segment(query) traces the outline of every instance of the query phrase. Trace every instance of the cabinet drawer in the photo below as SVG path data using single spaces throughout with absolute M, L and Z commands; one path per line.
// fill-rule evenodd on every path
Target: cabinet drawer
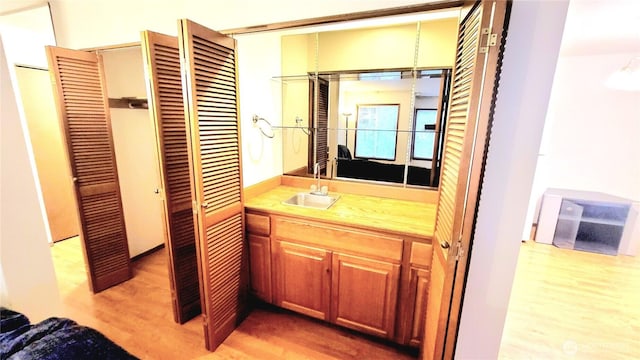
M 372 257 L 391 260 L 399 262 L 402 255 L 403 239 L 376 233 L 358 230 L 340 226 L 278 217 L 274 217 L 274 233 L 278 238 L 291 240 L 319 246 L 331 250 L 367 255 Z
M 251 213 L 246 213 L 246 227 L 248 232 L 255 234 L 269 236 L 271 231 L 270 224 L 270 220 L 269 216 Z
M 411 252 L 410 261 L 411 265 L 423 267 L 430 267 L 431 263 L 432 255 L 432 245 L 427 243 L 412 242 L 411 247 Z

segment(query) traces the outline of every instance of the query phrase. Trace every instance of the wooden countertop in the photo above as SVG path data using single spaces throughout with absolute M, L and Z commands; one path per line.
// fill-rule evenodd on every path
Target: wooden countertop
M 436 205 L 432 204 L 359 195 L 330 192 L 331 197 L 339 194 L 340 198 L 329 209 L 323 210 L 283 204 L 286 199 L 300 192 L 308 192 L 308 189 L 285 186 L 281 185 L 260 195 L 247 200 L 244 205 L 246 209 L 268 212 L 272 214 L 299 217 L 368 229 L 398 233 L 410 236 L 432 238 L 434 229 Z

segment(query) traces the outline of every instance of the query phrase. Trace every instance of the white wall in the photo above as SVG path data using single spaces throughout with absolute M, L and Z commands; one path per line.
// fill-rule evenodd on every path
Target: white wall
M 640 92 L 624 91 L 607 88 L 604 83 L 609 75 L 624 65 L 640 52 L 640 40 L 637 52 L 571 56 L 561 56 L 559 60 L 547 120 L 540 161 L 536 173 L 536 181 L 532 198 L 532 205 L 535 209 L 545 189 L 551 187 L 603 192 L 638 201 L 640 200 L 640 146 L 638 142 L 640 131 Z M 574 86 L 582 83 L 586 86 Z
M 640 133 L 640 92 L 623 91 L 607 88 L 605 82 L 608 76 L 628 63 L 630 59 L 640 54 L 640 32 L 637 15 L 640 8 L 640 3 L 632 0 L 591 0 L 587 1 L 572 1 L 569 7 L 567 21 L 545 127 L 540 153 L 523 236 L 528 236 L 531 223 L 536 223 L 542 194 L 547 188 L 554 187 L 590 191 L 598 191 L 640 201 L 640 150 L 633 135 Z
M 48 242 L 51 238 L 24 113 L 16 101 L 20 96 L 15 76 L 14 63 L 46 67 L 46 55 L 43 46 L 55 44 L 47 6 L 0 17 L 0 85 L 1 89 L 0 116 L 2 123 L 0 131 L 0 300 L 2 305 L 13 308 L 26 314 L 34 322 L 50 316 L 59 315 L 61 306 Z M 42 299 L 47 299 L 46 306 L 42 304 Z
M 59 315 L 60 305 L 56 279 L 48 243 L 49 234 L 41 191 L 38 185 L 35 164 L 24 115 L 19 109 L 16 101 L 18 92 L 11 86 L 16 83 L 15 73 L 10 73 L 0 35 L 0 117 L 2 121 L 0 132 L 0 217 L 0 285 L 0 297 L 2 305 L 24 313 L 33 321 L 38 321 L 50 316 Z
M 57 39 L 60 46 L 72 48 L 84 48 L 139 41 L 139 31 L 144 30 L 151 30 L 172 35 L 177 35 L 177 18 L 187 18 L 213 29 L 226 29 L 291 20 L 319 17 L 329 15 L 425 3 L 418 0 L 329 0 L 309 2 L 302 2 L 298 0 L 258 1 L 245 0 L 232 2 L 221 0 L 194 0 L 184 1 L 162 0 L 56 0 L 51 3 Z
M 281 83 L 271 78 L 279 75 L 281 71 L 280 36 L 276 33 L 266 33 L 257 35 L 245 36 L 238 36 L 237 41 L 238 46 L 237 51 L 239 72 L 240 102 L 240 114 L 243 164 L 243 186 L 249 186 L 283 173 L 282 150 L 283 135 L 281 131 L 274 131 L 274 138 L 268 138 L 262 135 L 257 127 L 252 123 L 252 116 L 257 115 L 266 119 L 273 125 L 282 125 L 282 103 L 280 87 Z
M 483 181 L 469 268 L 468 280 L 465 292 L 456 353 L 456 359 L 493 359 L 497 358 L 520 246 L 520 240 L 530 192 L 561 39 L 568 5 L 568 1 L 540 1 L 516 0 L 513 4 L 496 106 L 484 181 Z
M 56 45 L 55 41 L 52 23 L 48 6 L 47 5 L 32 9 L 0 16 L 0 32 L 3 36 L 6 55 L 7 59 L 10 64 L 15 64 L 28 65 L 40 67 L 47 67 L 47 60 L 44 45 Z
M 154 191 L 160 188 L 159 166 L 154 125 L 147 109 L 110 108 L 110 111 L 116 160 L 129 250 L 131 258 L 164 243 L 164 226 L 162 197 Z M 142 55 L 140 47 L 106 51 L 102 53 L 108 93 L 109 98 L 133 97 L 147 98 Z

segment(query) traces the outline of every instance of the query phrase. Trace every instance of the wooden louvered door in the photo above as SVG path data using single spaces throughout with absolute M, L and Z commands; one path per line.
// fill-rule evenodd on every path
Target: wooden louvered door
M 450 97 L 449 111 L 446 127 L 444 150 L 434 237 L 434 249 L 422 356 L 427 359 L 453 358 L 463 290 L 468 261 L 468 257 L 481 181 L 491 116 L 502 50 L 501 46 L 504 36 L 504 21 L 508 6 L 505 1 L 481 1 L 463 7 L 459 29 L 456 59 Z
M 179 41 L 184 86 L 185 108 L 188 121 L 187 131 L 190 142 L 190 166 L 193 182 L 192 196 L 201 291 L 202 307 L 206 347 L 213 351 L 234 329 L 243 317 L 248 289 L 247 253 L 244 238 L 244 220 L 241 163 L 240 132 L 237 75 L 236 40 L 187 20 L 180 20 Z
M 199 283 L 197 268 L 195 234 L 191 202 L 191 180 L 189 166 L 188 146 L 182 88 L 182 79 L 180 69 L 180 58 L 177 38 L 144 30 L 142 34 L 142 48 L 144 53 L 149 93 L 149 110 L 154 122 L 160 163 L 161 185 L 164 193 L 165 243 L 169 260 L 169 274 L 174 318 L 175 322 L 184 323 L 201 313 Z
M 93 292 L 98 292 L 131 278 L 132 274 L 117 171 L 103 65 L 101 56 L 92 53 L 47 46 L 47 53 L 50 72 L 54 89 L 54 96 L 67 146 L 81 226 L 81 237 L 88 273 L 90 287 Z
M 309 134 L 309 156 L 308 160 L 310 173 L 314 171 L 314 164 L 318 162 L 320 174 L 328 175 L 327 172 L 328 154 L 329 150 L 328 145 L 328 119 L 329 97 L 329 81 L 319 78 L 316 80 L 313 79 L 309 81 L 309 87 L 310 91 L 309 95 L 310 107 L 310 118 L 313 119 L 313 126 L 314 131 Z M 316 96 L 315 87 L 316 82 L 318 84 L 317 103 L 317 115 L 316 112 L 316 103 L 315 98 Z
M 451 82 L 451 70 L 447 69 L 442 71 L 442 75 L 440 85 L 440 93 L 438 110 L 436 116 L 435 137 L 432 160 L 432 171 L 430 172 L 429 185 L 435 187 L 439 187 L 439 181 L 442 158 L 443 143 L 443 135 L 446 123 L 446 119 L 448 114 Z

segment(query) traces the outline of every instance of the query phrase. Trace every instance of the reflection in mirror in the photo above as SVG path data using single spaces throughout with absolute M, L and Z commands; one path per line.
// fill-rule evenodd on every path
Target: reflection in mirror
M 326 90 L 320 91 L 318 103 L 319 110 L 318 115 L 320 125 L 309 136 L 301 130 L 291 129 L 283 132 L 284 174 L 311 177 L 314 162 L 320 162 L 322 167 L 321 175 L 332 178 L 370 180 L 412 185 L 437 187 L 443 132 L 446 115 L 450 70 L 419 70 L 414 81 L 411 70 L 391 69 L 383 72 L 319 74 L 321 89 L 326 83 Z M 313 93 L 313 81 L 309 81 L 308 92 Z M 338 114 L 324 121 L 326 114 Z M 382 154 L 373 153 L 370 148 L 377 148 Z
M 339 102 L 343 115 L 329 122 L 329 133 L 335 133 L 335 141 L 329 142 L 329 161 L 334 169 L 333 177 L 390 182 L 400 184 L 437 187 L 442 132 L 445 115 L 440 109 L 446 109 L 446 104 L 442 105 L 443 99 L 443 84 L 448 84 L 450 70 L 425 71 L 418 72 L 419 76 L 414 82 L 409 72 L 404 76 L 391 80 L 368 80 L 371 75 L 357 74 L 341 74 L 339 85 Z
M 457 17 L 450 17 L 400 24 L 303 34 L 285 35 L 281 37 L 282 74 L 279 78 L 282 94 L 283 173 L 292 175 L 312 176 L 314 163 L 319 163 L 323 177 L 377 181 L 406 185 L 437 187 L 442 140 L 441 131 L 448 102 L 448 89 L 455 51 Z
M 283 155 L 283 170 L 284 174 L 305 175 L 313 172 L 314 154 L 309 148 L 314 146 L 313 117 L 313 108 L 315 96 L 314 86 L 317 70 L 317 62 L 316 62 L 318 38 L 316 33 L 282 36 L 281 41 L 282 75 L 275 79 L 281 83 L 282 99 Z

